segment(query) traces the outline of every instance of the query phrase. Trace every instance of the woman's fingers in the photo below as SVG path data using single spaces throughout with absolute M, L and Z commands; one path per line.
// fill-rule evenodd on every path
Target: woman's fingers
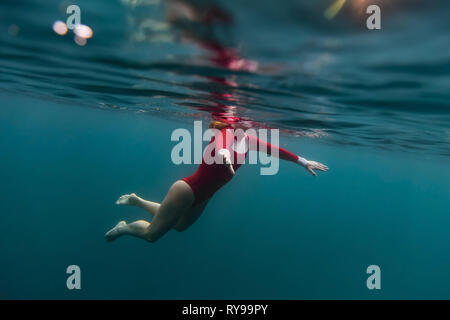
M 230 164 L 228 164 L 228 169 L 229 167 L 230 172 L 234 177 L 235 173 L 233 166 Z
M 231 160 L 226 156 L 224 154 L 223 158 L 223 162 L 228 168 L 231 174 L 234 176 L 235 174 L 234 168 L 233 168 Z
M 312 164 L 313 168 L 319 170 L 323 171 L 327 171 L 328 169 L 329 168 L 321 163 L 317 162 L 312 162 Z
M 329 168 L 321 163 L 313 161 L 308 161 L 306 168 L 312 175 L 317 176 L 317 175 L 314 171 L 314 170 L 327 171 L 328 169 Z
M 313 176 L 317 176 L 317 175 L 313 170 L 312 168 L 308 166 L 307 169 Z

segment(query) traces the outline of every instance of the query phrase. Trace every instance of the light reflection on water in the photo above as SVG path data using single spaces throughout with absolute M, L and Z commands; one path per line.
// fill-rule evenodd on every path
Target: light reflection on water
M 449 138 L 450 111 L 449 98 L 450 51 L 447 32 L 449 5 L 444 1 L 436 1 L 432 6 L 414 1 L 407 4 L 402 0 L 383 8 L 383 30 L 367 31 L 359 9 L 351 0 L 329 21 L 322 14 L 331 1 L 306 2 L 288 1 L 281 4 L 261 0 L 257 11 L 249 2 L 233 1 L 227 3 L 177 0 L 165 1 L 80 1 L 82 24 L 88 25 L 96 35 L 91 38 L 78 35 L 75 40 L 81 47 L 76 46 L 71 35 L 61 37 L 52 31 L 54 21 L 66 19 L 64 1 L 48 1 L 44 4 L 26 0 L 1 2 L 2 24 L 0 61 L 2 90 L 46 98 L 83 106 L 135 111 L 159 116 L 186 120 L 218 118 L 249 122 L 256 126 L 281 128 L 285 133 L 319 138 L 328 143 L 364 146 L 387 149 L 450 155 Z M 419 28 L 414 26 L 417 19 L 426 20 Z M 86 35 L 86 28 L 77 32 Z

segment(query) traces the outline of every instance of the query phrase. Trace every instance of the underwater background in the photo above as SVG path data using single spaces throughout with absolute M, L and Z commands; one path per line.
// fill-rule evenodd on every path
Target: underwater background
M 81 9 L 81 23 L 89 26 L 95 35 L 86 42 L 75 42 L 72 30 L 62 37 L 53 31 L 54 21 L 67 19 L 67 1 L 3 0 L 0 4 L 0 242 L 0 299 L 450 299 L 450 40 L 449 1 L 347 1 L 333 19 L 325 19 L 324 12 L 334 1 L 278 1 L 122 0 L 76 1 Z M 126 236 L 107 244 L 103 235 L 120 220 L 150 219 L 143 209 L 115 206 L 116 199 L 122 194 L 134 192 L 148 200 L 161 201 L 173 182 L 194 172 L 196 165 L 173 165 L 171 133 L 178 128 L 192 129 L 194 120 L 204 120 L 204 127 L 213 118 L 235 117 L 259 127 L 281 128 L 280 145 L 301 156 L 324 163 L 331 169 L 315 178 L 293 163 L 280 162 L 279 174 L 261 177 L 258 165 L 243 165 L 233 180 L 215 194 L 200 219 L 184 233 L 171 231 L 155 244 Z M 382 30 L 367 30 L 365 9 L 372 2 L 381 6 Z M 66 267 L 75 264 L 81 267 L 81 290 L 66 289 Z M 367 290 L 367 266 L 378 265 L 381 270 L 381 290 Z

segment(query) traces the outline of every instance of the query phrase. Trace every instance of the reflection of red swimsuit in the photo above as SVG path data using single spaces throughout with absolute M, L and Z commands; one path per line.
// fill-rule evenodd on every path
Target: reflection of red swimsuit
M 190 176 L 182 179 L 191 187 L 194 193 L 195 197 L 194 205 L 198 204 L 207 200 L 219 189 L 233 178 L 233 176 L 224 164 L 217 163 L 207 164 L 205 161 L 205 155 L 210 153 L 213 158 L 216 150 L 225 149 L 234 153 L 233 169 L 236 171 L 241 165 L 238 160 L 238 153 L 231 147 L 235 139 L 234 134 L 230 131 L 226 129 L 222 129 L 216 136 L 212 138 L 210 143 L 207 148 L 202 159 L 202 162 L 196 172 Z M 240 153 L 239 159 L 245 159 L 249 150 L 261 151 L 270 155 L 272 150 L 278 150 L 278 156 L 280 159 L 297 162 L 300 157 L 284 149 L 272 145 L 251 135 L 245 135 L 246 143 L 245 153 Z M 215 139 L 220 135 L 222 139 Z

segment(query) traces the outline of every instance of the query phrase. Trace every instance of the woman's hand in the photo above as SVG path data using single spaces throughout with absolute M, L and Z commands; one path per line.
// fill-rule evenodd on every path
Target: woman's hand
M 232 175 L 234 176 L 235 174 L 235 172 L 231 162 L 231 159 L 225 155 L 223 157 L 223 162 L 227 167 Z
M 231 156 L 229 151 L 225 149 L 222 149 L 218 151 L 218 154 L 222 156 L 222 162 L 228 169 L 231 174 L 232 175 L 233 175 L 234 177 L 235 173 L 234 169 L 232 165 Z
M 317 175 L 314 171 L 314 170 L 327 171 L 328 169 L 328 167 L 320 162 L 312 161 L 307 160 L 305 167 L 313 176 L 317 176 Z

